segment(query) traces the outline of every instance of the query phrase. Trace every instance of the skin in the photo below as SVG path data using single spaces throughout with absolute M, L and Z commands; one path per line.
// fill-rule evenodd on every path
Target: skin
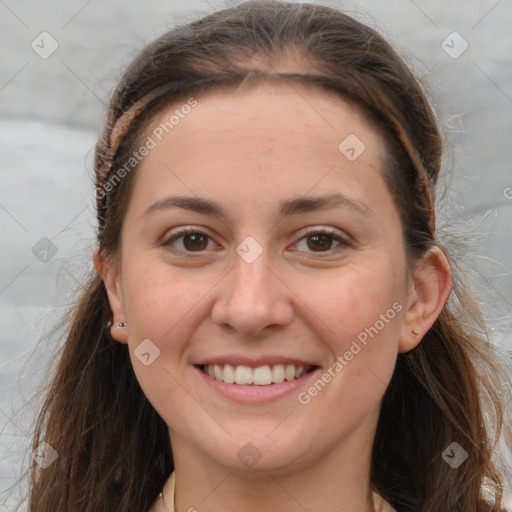
M 128 344 L 135 373 L 145 394 L 168 426 L 175 461 L 177 510 L 225 511 L 373 511 L 369 483 L 371 451 L 382 397 L 392 375 L 398 353 L 412 350 L 437 318 L 449 294 L 451 285 L 449 264 L 437 247 L 416 263 L 415 275 L 408 275 L 399 214 L 382 177 L 383 142 L 379 133 L 358 110 L 332 93 L 305 86 L 265 83 L 198 94 L 198 105 L 141 161 L 123 225 L 120 263 L 101 260 L 97 251 L 94 262 L 106 285 L 115 322 L 127 322 L 127 328 L 112 327 L 111 335 L 119 342 Z M 237 404 L 219 395 L 204 383 L 193 364 L 203 358 L 229 354 L 272 354 L 303 358 L 327 370 L 367 326 L 372 326 L 397 302 L 402 308 L 307 405 L 299 403 L 297 393 L 266 404 Z M 321 196 L 338 192 L 365 205 L 367 214 L 345 205 L 280 217 L 279 202 L 292 198 Z M 148 207 L 167 196 L 197 196 L 214 201 L 226 209 L 227 219 L 177 208 L 160 209 L 144 216 Z M 349 134 L 356 134 L 367 148 L 353 163 L 337 147 Z M 263 248 L 263 253 L 250 264 L 234 250 L 249 235 Z M 190 227 L 209 236 L 196 253 L 189 237 L 167 242 L 179 227 Z M 160 356 L 146 367 L 133 352 L 147 338 L 159 348 Z M 251 469 L 240 462 L 236 454 L 248 442 L 254 443 L 262 457 Z M 306 236 L 304 228 L 333 229 L 346 243 L 327 238 L 325 245 Z M 172 105 L 158 116 L 146 132 L 144 139 L 180 105 Z M 164 511 L 161 501 L 155 502 L 152 511 Z M 171 253 L 170 244 L 181 253 Z M 169 495 L 168 481 L 163 494 Z

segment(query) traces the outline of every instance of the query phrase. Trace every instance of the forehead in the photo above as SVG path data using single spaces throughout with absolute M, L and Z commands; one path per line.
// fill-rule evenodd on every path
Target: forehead
M 307 149 L 329 147 L 336 156 L 355 145 L 356 153 L 370 145 L 378 157 L 382 156 L 385 146 L 377 126 L 358 106 L 332 91 L 310 84 L 280 81 L 247 82 L 240 86 L 222 86 L 218 89 L 193 94 L 172 103 L 155 115 L 145 130 L 144 137 L 152 136 L 160 146 L 164 144 L 173 148 L 174 155 L 177 159 L 189 147 L 194 147 L 196 156 L 207 149 L 211 151 L 232 139 L 231 155 L 241 148 L 246 152 L 269 152 L 277 145 L 284 150 L 293 145 L 294 154 L 306 156 Z M 302 144 L 297 145 L 298 138 Z
M 333 192 L 333 188 L 348 187 L 354 196 L 364 196 L 374 180 L 381 180 L 380 171 L 384 146 L 377 129 L 359 109 L 333 92 L 308 84 L 268 83 L 264 82 L 236 87 L 227 87 L 192 95 L 168 106 L 156 115 L 145 131 L 142 140 L 153 140 L 153 148 L 142 161 L 136 173 L 136 189 L 149 199 L 156 199 L 163 194 L 166 187 L 176 193 L 214 194 L 218 196 L 223 193 L 246 202 L 269 200 L 285 190 L 296 195 L 304 194 L 314 186 L 314 192 Z

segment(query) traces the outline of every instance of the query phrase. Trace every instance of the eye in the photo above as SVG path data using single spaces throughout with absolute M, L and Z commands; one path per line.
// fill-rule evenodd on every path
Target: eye
M 324 229 L 312 229 L 306 232 L 303 236 L 294 246 L 300 251 L 318 253 L 331 253 L 350 245 L 336 230 Z M 210 236 L 200 230 L 192 228 L 185 228 L 174 234 L 163 243 L 171 252 L 182 254 L 199 253 L 212 248 L 209 244 L 213 242 Z M 334 244 L 338 245 L 332 249 Z
M 196 229 L 188 228 L 177 232 L 164 242 L 164 245 L 168 247 L 172 252 L 179 253 L 202 252 L 208 248 L 208 244 L 211 239 L 208 235 Z
M 334 230 L 324 228 L 322 229 L 316 229 L 310 230 L 294 245 L 304 252 L 329 253 L 335 252 L 332 250 L 334 244 L 338 244 L 336 248 L 341 249 L 349 245 L 347 241 Z

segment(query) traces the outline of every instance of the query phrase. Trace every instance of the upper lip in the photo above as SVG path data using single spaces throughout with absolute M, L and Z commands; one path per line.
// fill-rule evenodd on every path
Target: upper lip
M 194 363 L 196 365 L 212 365 L 216 364 L 221 365 L 228 364 L 232 366 L 246 366 L 254 368 L 269 365 L 275 365 L 280 364 L 284 365 L 307 366 L 317 366 L 316 364 L 310 361 L 301 360 L 293 357 L 280 356 L 276 355 L 263 355 L 251 357 L 240 355 L 239 356 L 231 354 L 232 355 L 209 357 Z

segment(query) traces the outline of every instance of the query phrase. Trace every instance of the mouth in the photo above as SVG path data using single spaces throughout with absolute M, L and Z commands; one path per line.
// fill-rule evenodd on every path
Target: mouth
M 281 364 L 269 364 L 256 367 L 252 367 L 243 365 L 234 366 L 229 364 L 203 364 L 199 365 L 195 365 L 199 370 L 216 381 L 229 384 L 248 386 L 268 386 L 279 385 L 286 381 L 294 381 L 316 370 L 319 366 L 309 365 Z

